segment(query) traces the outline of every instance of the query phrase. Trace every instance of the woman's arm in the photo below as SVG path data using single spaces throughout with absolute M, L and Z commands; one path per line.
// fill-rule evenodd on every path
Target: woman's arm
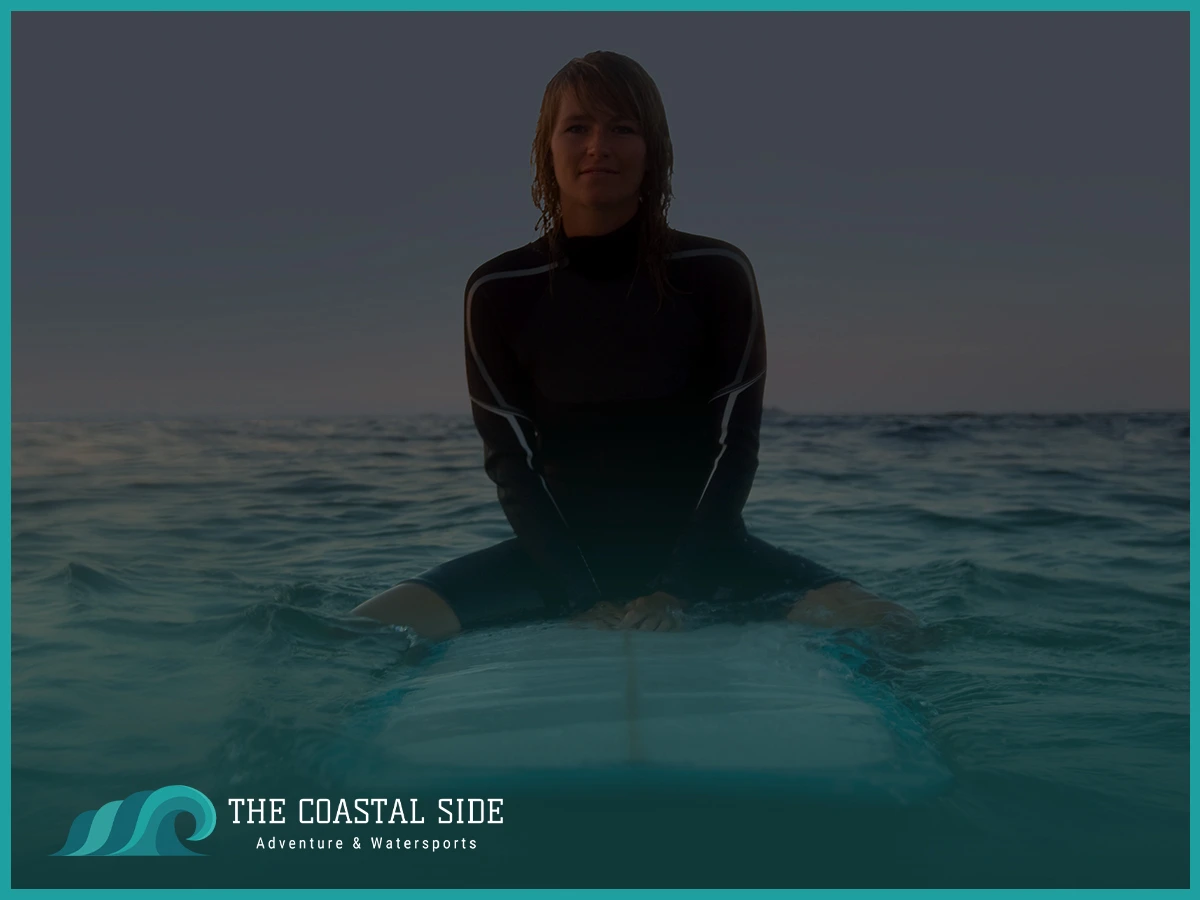
M 714 551 L 746 537 L 741 513 L 752 486 L 757 467 L 766 370 L 765 330 L 755 277 L 749 260 L 737 250 L 714 249 L 712 264 L 719 294 L 709 323 L 713 343 L 714 391 L 707 406 L 714 457 L 709 479 L 701 491 L 691 517 L 663 571 L 652 587 L 683 599 L 695 593 L 694 576 Z
M 484 442 L 486 475 L 497 485 L 499 502 L 521 546 L 553 583 L 558 586 L 569 609 L 577 611 L 588 608 L 602 599 L 600 590 L 580 548 L 541 474 L 535 425 L 530 416 L 530 385 L 508 342 L 500 308 L 487 302 L 489 276 L 473 277 L 466 287 L 464 324 L 465 332 L 467 377 L 475 425 Z

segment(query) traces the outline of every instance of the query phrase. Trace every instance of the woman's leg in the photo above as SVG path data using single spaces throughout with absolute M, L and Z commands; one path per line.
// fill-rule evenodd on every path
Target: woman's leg
M 790 621 L 830 628 L 862 628 L 885 624 L 917 625 L 916 617 L 905 608 L 877 596 L 855 581 L 800 555 L 770 544 L 749 534 L 746 541 L 734 555 L 737 561 L 730 566 L 745 573 L 735 594 L 754 597 L 779 596 L 782 606 L 774 615 L 782 615 Z
M 461 631 L 461 624 L 454 610 L 436 591 L 424 584 L 407 580 L 369 599 L 354 609 L 353 614 L 368 617 L 390 624 L 409 627 L 425 640 L 439 641 Z
M 786 617 L 790 621 L 823 627 L 846 628 L 865 628 L 888 624 L 903 626 L 914 626 L 918 624 L 915 616 L 907 609 L 895 603 L 881 598 L 854 582 L 843 580 L 806 591 L 791 607 Z

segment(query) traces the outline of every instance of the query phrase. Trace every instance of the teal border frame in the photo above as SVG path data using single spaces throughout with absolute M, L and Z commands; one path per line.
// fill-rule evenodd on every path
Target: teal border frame
M 444 3 L 359 1 L 349 6 L 303 0 L 245 3 L 223 2 L 109 2 L 11 3 L 2 24 L 2 44 L 8 64 L 3 67 L 3 135 L 8 163 L 0 180 L 3 197 L 3 316 L 0 321 L 5 364 L 1 373 L 4 439 L 0 450 L 5 468 L 11 472 L 12 420 L 12 214 L 12 14 L 23 12 L 151 12 L 174 11 L 217 12 L 315 11 L 326 12 L 422 11 L 429 12 L 506 11 L 608 12 L 729 11 L 934 12 L 1192 12 L 1191 2 L 1145 4 L 1134 2 L 1058 2 L 1051 5 L 1026 2 L 895 2 L 802 2 L 798 0 L 755 0 L 747 3 L 713 0 L 657 0 L 650 4 L 624 0 L 570 4 L 557 0 L 448 0 Z M 691 894 L 720 895 L 849 897 L 882 895 L 911 897 L 1010 896 L 1032 897 L 1095 893 L 1089 890 L 973 889 L 927 891 L 922 889 L 869 890 L 798 889 L 794 890 L 645 890 L 633 889 L 523 890 L 420 889 L 403 891 L 406 898 L 518 897 L 609 897 L 634 898 Z M 0 725 L 4 763 L 0 778 L 0 861 L 11 880 L 11 708 L 11 555 L 4 554 L 5 614 L 0 620 L 8 662 L 0 674 L 4 707 Z M 72 891 L 57 889 L 11 890 L 10 881 L 3 886 L 11 895 L 28 897 L 89 896 L 125 897 L 130 891 L 119 889 Z M 229 898 L 294 895 L 293 889 L 187 890 L 187 895 Z M 1190 652 L 1190 740 L 1193 749 L 1198 737 L 1195 712 L 1196 649 L 1193 641 Z M 303 895 L 335 896 L 349 890 L 356 896 L 395 897 L 395 890 L 345 888 L 308 890 Z M 1189 67 L 1191 159 L 1196 161 L 1196 107 L 1197 85 L 1194 67 Z M 11 549 L 11 478 L 2 486 L 6 512 L 2 532 Z M 1198 192 L 1194 176 L 1190 186 L 1190 248 L 1192 258 L 1197 245 L 1193 211 Z M 1197 327 L 1191 304 L 1197 277 L 1193 267 L 1189 295 L 1189 346 L 1195 343 Z M 1195 861 L 1197 841 L 1195 807 L 1190 808 L 1190 856 Z M 137 897 L 171 897 L 185 889 L 136 890 Z M 1189 398 L 1198 385 L 1196 362 L 1189 354 Z M 1196 21 L 1188 16 L 1189 47 L 1195 47 Z M 1196 557 L 1194 546 L 1190 550 L 1189 583 L 1194 584 Z M 1190 761 L 1191 784 L 1195 785 L 1198 772 L 1194 752 Z M 1154 897 L 1187 894 L 1182 890 L 1155 890 Z M 1190 472 L 1195 470 L 1199 452 L 1190 445 Z M 1136 889 L 1104 892 L 1139 895 Z

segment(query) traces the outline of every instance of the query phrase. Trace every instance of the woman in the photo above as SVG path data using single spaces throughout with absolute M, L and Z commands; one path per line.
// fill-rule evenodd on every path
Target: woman
M 863 626 L 910 615 L 826 568 L 747 534 L 741 514 L 755 475 L 766 365 L 764 326 L 752 266 L 739 248 L 720 240 L 676 231 L 666 225 L 673 157 L 666 117 L 657 87 L 640 65 L 619 53 L 595 52 L 567 64 L 546 87 L 533 145 L 534 201 L 542 211 L 540 239 L 485 262 L 467 279 L 464 322 L 468 381 L 474 420 L 485 447 L 485 467 L 516 537 L 411 578 L 359 606 L 354 613 L 410 628 L 432 641 L 473 626 L 568 615 L 603 626 L 665 630 L 679 626 L 679 612 L 693 603 L 739 603 L 739 610 L 827 625 Z

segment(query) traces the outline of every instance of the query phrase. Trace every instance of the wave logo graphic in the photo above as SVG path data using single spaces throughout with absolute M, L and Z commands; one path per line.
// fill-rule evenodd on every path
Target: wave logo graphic
M 216 821 L 215 807 L 206 795 L 186 785 L 171 785 L 152 791 L 137 792 L 122 800 L 109 802 L 97 810 L 90 810 L 77 816 L 71 826 L 64 846 L 51 856 L 202 856 L 181 844 L 175 832 L 175 818 L 181 813 L 189 813 L 196 820 L 195 832 L 186 840 L 197 841 L 208 837 L 214 829 Z

